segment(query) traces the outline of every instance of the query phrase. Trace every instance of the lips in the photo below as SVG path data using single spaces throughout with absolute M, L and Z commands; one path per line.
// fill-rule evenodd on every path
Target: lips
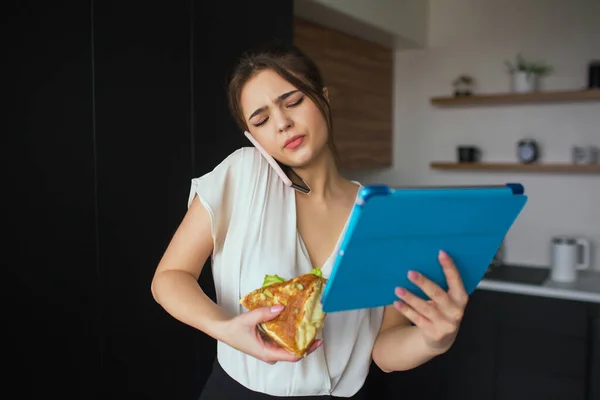
M 284 148 L 293 149 L 301 145 L 304 139 L 304 135 L 296 135 L 286 140 L 284 144 Z

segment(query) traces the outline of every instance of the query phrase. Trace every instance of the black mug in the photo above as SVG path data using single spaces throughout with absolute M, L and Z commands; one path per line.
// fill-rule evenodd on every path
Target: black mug
M 480 158 L 480 152 L 478 148 L 474 146 L 460 146 L 457 148 L 458 154 L 458 159 L 460 163 L 467 162 L 478 162 Z
M 588 70 L 588 89 L 600 89 L 600 60 L 595 60 L 590 62 Z

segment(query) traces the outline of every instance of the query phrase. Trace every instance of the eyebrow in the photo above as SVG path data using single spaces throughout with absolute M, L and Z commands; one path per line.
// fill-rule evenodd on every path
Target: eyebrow
M 278 104 L 293 94 L 299 91 L 300 90 L 293 90 L 288 92 L 287 92 L 279 96 L 275 99 L 275 104 Z M 259 114 L 267 109 L 267 106 L 263 106 L 254 111 L 248 118 L 248 120 L 252 119 L 255 116 Z

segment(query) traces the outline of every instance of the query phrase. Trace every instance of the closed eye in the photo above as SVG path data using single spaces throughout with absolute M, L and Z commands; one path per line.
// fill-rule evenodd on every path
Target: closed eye
M 300 104 L 301 104 L 304 99 L 304 96 L 303 96 L 301 97 L 297 100 L 298 101 L 292 103 L 287 106 L 289 107 L 294 107 Z
M 304 99 L 304 96 L 302 96 L 296 101 L 287 105 L 288 108 L 296 107 L 302 103 Z M 265 124 L 269 119 L 267 116 L 265 119 L 257 123 L 253 124 L 255 127 L 259 127 Z
M 263 125 L 267 122 L 268 118 L 268 117 L 266 118 L 260 122 L 253 125 L 256 127 L 259 127 Z

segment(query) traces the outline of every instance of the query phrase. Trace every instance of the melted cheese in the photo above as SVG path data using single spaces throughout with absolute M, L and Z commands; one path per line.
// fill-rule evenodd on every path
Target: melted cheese
M 303 317 L 299 324 L 296 336 L 297 344 L 298 348 L 302 349 L 307 347 L 309 344 L 315 337 L 320 328 L 322 328 L 322 323 L 324 316 L 320 300 L 321 294 L 321 290 L 314 292 L 310 298 L 304 303 Z

